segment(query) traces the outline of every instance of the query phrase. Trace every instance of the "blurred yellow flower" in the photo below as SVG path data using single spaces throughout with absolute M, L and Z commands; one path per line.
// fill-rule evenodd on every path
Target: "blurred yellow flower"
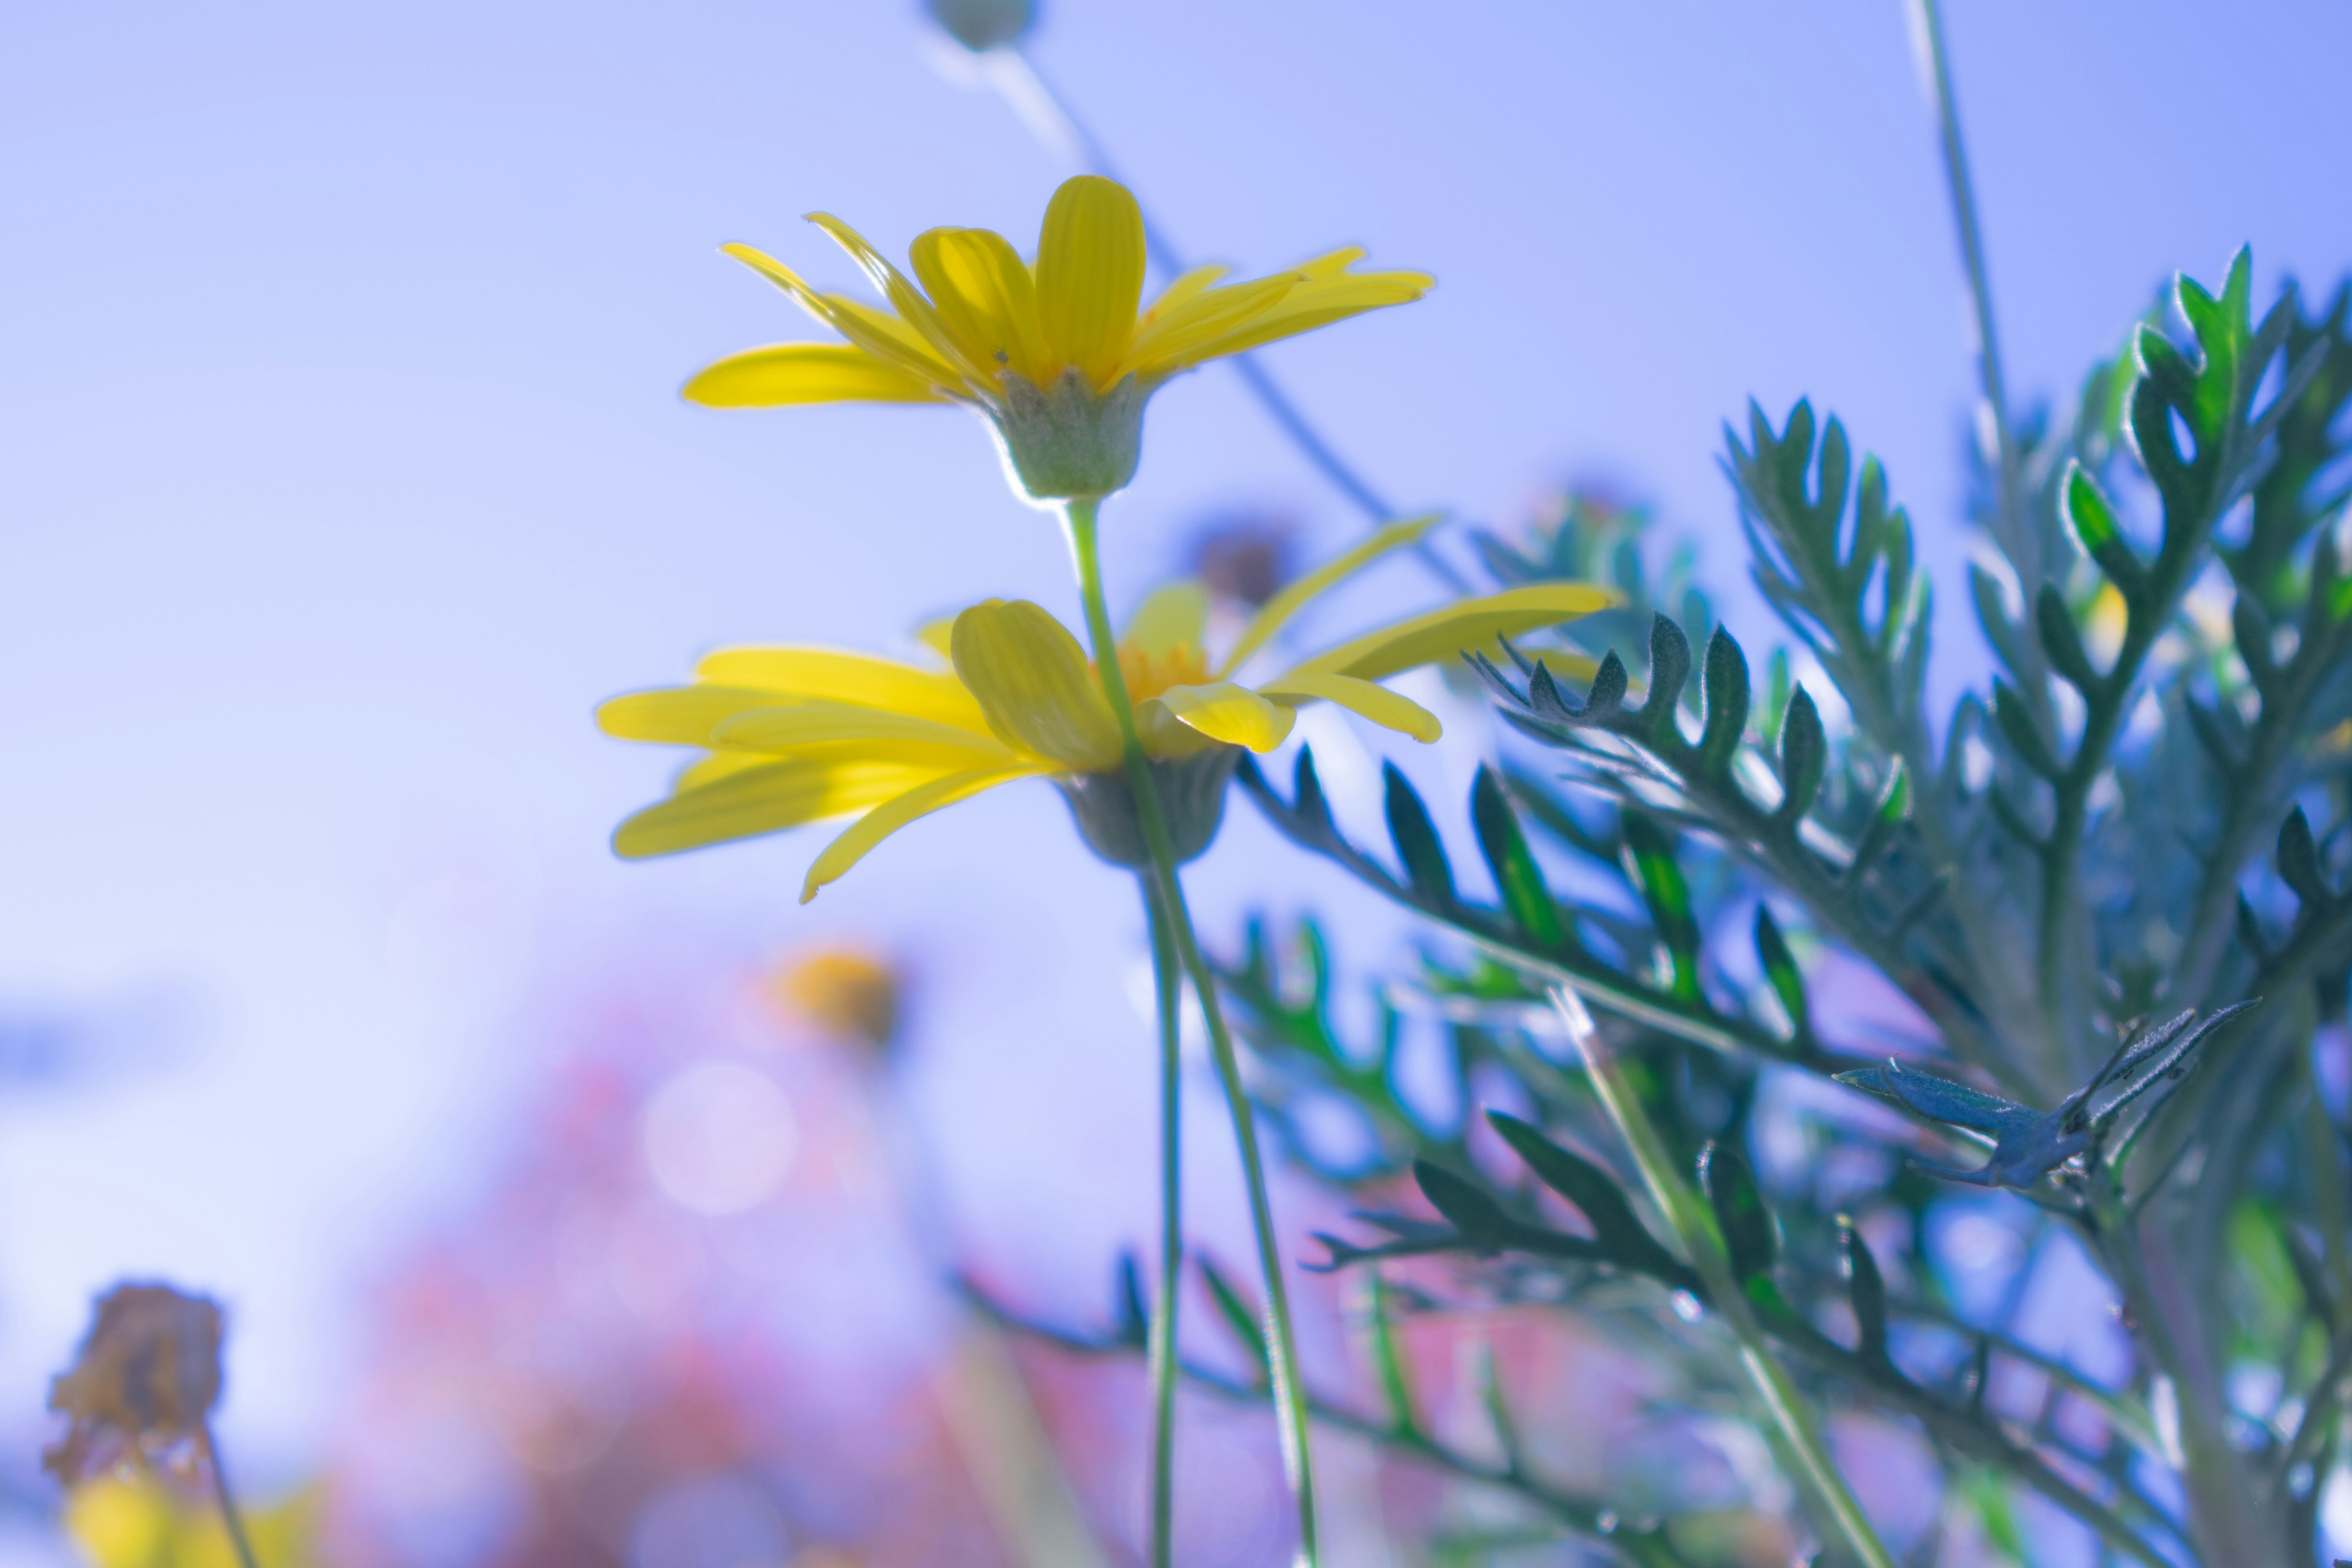
M 237 1568 L 237 1556 L 217 1513 L 213 1508 L 177 1497 L 157 1481 L 110 1479 L 82 1488 L 68 1500 L 64 1516 L 65 1530 L 90 1568 Z M 320 1497 L 313 1487 L 275 1508 L 246 1516 L 247 1531 L 262 1568 L 303 1568 L 318 1560 L 315 1547 Z
M 834 1037 L 881 1047 L 888 1045 L 896 1033 L 899 1009 L 898 976 L 889 964 L 865 952 L 844 949 L 830 949 L 808 954 L 782 970 L 775 978 L 775 993 L 782 1000 Z
M 1088 801 L 1125 791 L 1120 731 L 1079 641 L 1048 612 L 1026 601 L 986 601 L 924 631 L 924 641 L 950 662 L 947 670 L 805 646 L 722 648 L 699 662 L 694 684 L 615 698 L 598 710 L 602 728 L 621 739 L 702 746 L 711 754 L 683 771 L 670 797 L 624 822 L 614 843 L 625 858 L 656 856 L 845 815 L 858 819 L 820 854 L 804 880 L 803 902 L 894 831 L 931 812 L 1020 777 L 1051 776 L 1069 792 L 1091 847 L 1120 864 L 1140 864 L 1140 850 L 1100 830 L 1119 813 L 1090 813 Z M 1297 707 L 1320 699 L 1426 742 L 1439 737 L 1439 721 L 1423 707 L 1377 684 L 1390 676 L 1609 606 L 1614 596 L 1601 587 L 1554 582 L 1455 602 L 1313 656 L 1253 688 L 1231 679 L 1307 602 L 1386 552 L 1418 540 L 1437 520 L 1433 516 L 1395 524 L 1277 594 L 1213 665 L 1202 647 L 1207 595 L 1196 582 L 1171 584 L 1148 597 L 1119 638 L 1118 654 L 1149 758 L 1168 767 L 1181 858 L 1205 848 L 1226 779 L 1242 749 L 1268 752 L 1288 736 Z
M 1143 400 L 1174 374 L 1366 311 L 1418 299 L 1433 280 L 1418 271 L 1350 272 L 1362 249 L 1339 248 L 1284 272 L 1244 283 L 1221 283 L 1228 268 L 1204 266 L 1180 277 L 1147 308 L 1141 302 L 1146 267 L 1144 224 L 1133 195 L 1114 180 L 1082 174 L 1063 184 L 1047 207 L 1034 266 L 1000 236 L 985 229 L 931 228 L 911 245 L 912 281 L 854 230 L 828 214 L 809 215 L 857 262 L 887 300 L 887 310 L 812 288 L 789 268 L 747 245 L 723 247 L 782 288 L 846 343 L 790 343 L 753 349 L 716 362 L 686 384 L 687 398 L 713 407 L 770 406 L 835 402 L 967 403 L 991 419 L 1021 484 L 1036 498 L 1102 496 L 1125 485 L 1136 467 Z

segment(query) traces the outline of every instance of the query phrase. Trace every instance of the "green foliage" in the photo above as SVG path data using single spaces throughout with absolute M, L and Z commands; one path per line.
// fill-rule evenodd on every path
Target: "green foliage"
M 1504 582 L 1576 574 L 1620 588 L 1626 610 L 1475 665 L 1522 745 L 1478 774 L 1469 810 L 1486 880 L 1466 875 L 1409 783 L 1389 772 L 1385 855 L 1349 841 L 1302 751 L 1287 793 L 1245 765 L 1244 785 L 1281 831 L 1456 939 L 1379 994 L 1444 1018 L 1464 1099 L 1505 1079 L 1532 1114 L 1486 1116 L 1525 1179 L 1489 1184 L 1464 1128 L 1431 1128 L 1396 1098 L 1393 1054 L 1338 1053 L 1318 1012 L 1275 1008 L 1257 953 L 1232 979 L 1282 1097 L 1310 1079 L 1387 1130 L 1375 1175 L 1413 1167 L 1435 1220 L 1371 1209 L 1378 1240 L 1326 1239 L 1335 1268 L 1436 1256 L 1522 1300 L 1529 1270 L 1557 1278 L 1571 1310 L 1603 1279 L 1709 1300 L 1703 1283 L 1616 1173 L 1581 1152 L 1612 1142 L 1580 1071 L 1561 1067 L 1544 1003 L 1555 988 L 1582 996 L 1684 1169 L 1696 1170 L 1750 1310 L 1820 1403 L 1872 1405 L 1919 1423 L 1992 1536 L 2018 1539 L 2013 1494 L 2029 1488 L 2085 1523 L 2114 1555 L 2147 1563 L 2299 1561 L 2352 1363 L 2352 1255 L 2343 1129 L 2315 1094 L 2314 1035 L 2352 999 L 2352 577 L 2344 558 L 2352 482 L 2352 284 L 2312 315 L 2289 289 L 2257 318 L 2250 258 L 2239 255 L 2217 291 L 2183 278 L 2116 361 L 2093 368 L 2065 425 L 2031 416 L 1977 513 L 1987 536 L 1969 595 L 1994 663 L 1940 722 L 1927 710 L 1930 593 L 1884 468 L 1801 401 L 1778 429 L 1755 407 L 1726 452 L 1761 594 L 1790 640 L 1764 668 L 1685 589 L 1686 563 L 1647 576 L 1644 514 L 1570 499 L 1523 544 L 1481 536 L 1481 556 Z M 1861 1232 L 1917 1238 L 1954 1182 L 1998 1189 L 2025 1245 L 2069 1230 L 2104 1272 L 2136 1357 L 2121 1384 L 2099 1384 L 1957 1311 L 1916 1240 L 1876 1255 Z M 1817 1169 L 1750 1171 L 1743 1148 L 1760 1083 L 1797 1073 L 1863 1091 L 1808 1125 Z M 1819 977 L 1822 963 L 1871 968 L 1918 1006 L 1927 1032 L 1891 1059 Z M 2280 1370 L 2283 1416 L 2237 1412 L 2210 1369 L 2253 1358 Z M 1891 1174 L 1874 1187 L 1832 1180 L 1830 1150 L 1875 1151 Z M 2030 1366 L 2048 1391 L 2038 1410 L 2003 1409 L 2000 1365 Z M 2098 1413 L 2095 1442 L 2055 1421 L 2062 1396 Z M 1862 1112 L 1870 1098 L 1910 1124 L 1899 1136 Z M 1576 1211 L 1565 1227 L 1533 1195 L 1540 1186 Z M 2173 1283 L 2152 1296 L 2150 1247 Z

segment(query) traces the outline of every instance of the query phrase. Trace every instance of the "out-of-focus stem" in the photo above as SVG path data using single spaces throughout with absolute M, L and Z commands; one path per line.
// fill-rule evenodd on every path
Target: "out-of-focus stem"
M 1632 1152 L 1654 1202 L 1677 1234 L 1714 1304 L 1738 1343 L 1740 1362 L 1819 1510 L 1865 1568 L 1893 1568 L 1895 1564 L 1816 1434 L 1788 1374 L 1746 1300 L 1712 1211 L 1684 1180 L 1632 1084 L 1628 1082 L 1575 991 L 1556 986 L 1552 999 L 1586 1066 L 1594 1091 Z
M 1214 974 L 1201 953 L 1183 896 L 1167 817 L 1139 734 L 1103 594 L 1097 531 L 1098 498 L 1074 498 L 1066 503 L 1066 519 L 1099 682 L 1121 731 L 1126 769 L 1151 865 L 1149 872 L 1180 963 L 1201 1005 L 1243 1163 L 1266 1299 L 1269 1379 L 1276 1405 L 1286 1470 L 1297 1506 L 1300 1565 L 1316 1568 L 1319 1554 L 1307 1417 L 1299 1387 L 1295 1333 L 1255 1119 L 1230 1033 L 1223 1017 Z
M 1151 938 L 1159 1027 L 1161 1161 L 1160 1267 L 1150 1327 L 1148 1363 L 1153 1415 L 1150 1505 L 1152 1568 L 1172 1568 L 1173 1491 L 1176 1384 L 1178 1373 L 1178 1304 L 1182 1257 L 1181 1224 L 1180 1075 L 1181 974 L 1171 926 L 1149 876 L 1139 878 Z
M 241 1568 L 258 1568 L 257 1559 L 210 1426 L 208 1422 L 197 1429 L 197 1440 L 204 1464 L 211 1478 L 215 1500 L 226 1534 Z

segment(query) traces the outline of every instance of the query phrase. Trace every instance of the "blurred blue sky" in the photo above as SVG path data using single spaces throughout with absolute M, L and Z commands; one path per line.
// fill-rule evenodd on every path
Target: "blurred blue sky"
M 798 214 L 832 209 L 894 252 L 933 223 L 986 224 L 1027 245 L 1060 169 L 993 96 L 950 81 L 911 4 L 89 4 L 0 9 L 0 690 L 11 733 L 0 775 L 0 1016 L 85 1020 L 98 1062 L 80 1078 L 0 1084 L 0 1429 L 25 1431 L 94 1289 L 127 1270 L 215 1289 L 237 1312 L 229 1437 L 267 1471 L 300 1466 L 328 1427 L 369 1262 L 475 1180 L 543 1050 L 546 1004 L 646 951 L 762 955 L 845 933 L 921 954 L 920 1089 L 950 1159 L 973 1247 L 1092 1306 L 1108 1250 L 1146 1223 L 1147 1046 L 1127 989 L 1139 927 L 1129 889 L 1084 857 L 1047 788 L 1006 789 L 906 833 L 805 910 L 792 903 L 814 834 L 639 867 L 609 858 L 609 827 L 659 788 L 668 760 L 600 738 L 588 715 L 601 696 L 678 677 L 701 647 L 750 637 L 890 646 L 922 617 L 992 594 L 1072 607 L 1052 525 L 1010 500 L 979 426 L 960 413 L 858 408 L 722 416 L 678 403 L 682 376 L 722 352 L 812 331 L 716 246 L 742 238 L 845 287 L 850 268 Z M 1809 393 L 1885 459 L 1945 577 L 1943 635 L 1964 638 L 1951 573 L 1970 340 L 1931 130 L 1895 1 L 1773 5 L 1049 1 L 1034 51 L 1190 253 L 1266 268 L 1349 239 L 1440 279 L 1430 300 L 1272 350 L 1269 365 L 1390 495 L 1499 522 L 1560 475 L 1610 475 L 1706 539 L 1709 579 L 1734 587 L 1740 554 L 1716 458 L 1722 419 Z M 2352 131 L 2336 79 L 2352 37 L 2343 5 L 1957 2 L 1949 20 L 2015 386 L 2063 395 L 2177 266 L 2210 279 L 2250 240 L 2266 293 L 2283 270 L 2327 285 L 2352 257 Z M 1114 596 L 1132 599 L 1207 511 L 1246 501 L 1291 510 L 1319 546 L 1361 526 L 1215 368 L 1155 400 L 1140 481 L 1107 513 Z M 1236 810 L 1226 841 L 1196 876 L 1214 942 L 1255 901 L 1292 910 L 1340 892 Z M 1227 1144 L 1199 1116 L 1204 1226 L 1237 1213 Z M 1426 591 L 1398 565 L 1321 623 Z M 1074 1220 L 1053 1199 L 1082 1171 L 1105 1195 Z M 1354 960 L 1394 952 L 1403 937 L 1369 921 Z

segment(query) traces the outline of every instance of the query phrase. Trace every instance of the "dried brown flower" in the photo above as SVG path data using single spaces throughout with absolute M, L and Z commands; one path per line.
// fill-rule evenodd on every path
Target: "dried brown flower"
M 102 1297 L 71 1367 L 52 1382 L 48 1407 L 71 1418 L 66 1437 L 44 1452 L 44 1465 L 66 1485 L 76 1485 L 132 1460 L 144 1463 L 165 1456 L 184 1442 L 201 1438 L 207 1417 L 220 1396 L 224 1319 L 216 1302 L 159 1284 L 123 1284 Z

